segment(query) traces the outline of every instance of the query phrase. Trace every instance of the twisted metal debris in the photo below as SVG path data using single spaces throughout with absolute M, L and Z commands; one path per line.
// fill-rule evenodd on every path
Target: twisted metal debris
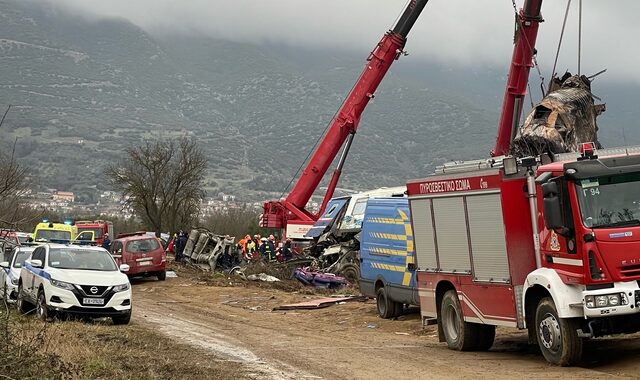
M 555 153 L 576 152 L 582 142 L 594 142 L 597 148 L 601 147 L 597 137 L 598 126 L 595 118 L 605 111 L 605 104 L 594 104 L 594 97 L 591 91 L 591 82 L 587 76 L 566 74 L 560 79 L 554 78 L 550 86 L 550 91 L 534 109 L 530 112 L 511 145 L 511 154 L 521 157 L 528 156 L 535 156 L 545 153 L 551 154 Z

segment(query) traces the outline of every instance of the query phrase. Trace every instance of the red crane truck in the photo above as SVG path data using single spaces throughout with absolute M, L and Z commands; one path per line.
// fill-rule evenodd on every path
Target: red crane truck
M 595 151 L 593 144 L 582 144 L 582 154 L 570 153 L 548 156 L 518 158 L 506 156 L 513 134 L 513 128 L 519 124 L 521 96 L 525 93 L 528 69 L 534 49 L 535 33 L 540 17 L 541 0 L 527 0 L 519 15 L 516 45 L 496 145 L 492 152 L 495 158 L 447 164 L 437 169 L 434 175 L 424 179 L 409 181 L 407 185 L 415 246 L 417 283 L 422 317 L 425 325 L 437 320 L 439 339 L 455 350 L 487 350 L 493 345 L 496 325 L 527 329 L 531 343 L 536 342 L 547 362 L 563 366 L 575 364 L 581 357 L 584 338 L 640 331 L 640 179 L 640 148 L 625 148 Z
M 282 235 L 295 239 L 303 237 L 323 213 L 327 203 L 332 197 L 360 120 L 361 115 L 392 63 L 402 55 L 407 35 L 429 0 L 411 0 L 393 29 L 388 31 L 370 54 L 359 78 L 330 124 L 323 139 L 316 149 L 292 190 L 285 199 L 265 202 L 261 222 L 262 227 L 283 229 Z M 308 202 L 343 145 L 344 148 L 331 178 L 319 210 L 316 214 L 305 209 Z

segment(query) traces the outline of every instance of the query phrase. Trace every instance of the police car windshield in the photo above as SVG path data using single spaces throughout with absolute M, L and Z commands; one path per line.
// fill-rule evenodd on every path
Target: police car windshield
M 14 268 L 22 268 L 24 265 L 25 260 L 28 259 L 29 255 L 30 255 L 31 251 L 27 251 L 21 250 L 17 252 L 17 253 L 12 266 Z
M 51 248 L 49 253 L 48 264 L 51 268 L 66 269 L 90 270 L 105 271 L 114 271 L 118 269 L 111 256 L 107 252 L 102 250 L 86 249 L 71 247 L 63 248 Z
M 37 241 L 51 241 L 52 239 L 57 240 L 67 240 L 67 241 L 71 239 L 71 233 L 68 231 L 53 230 L 43 229 L 39 229 L 36 233 L 34 240 Z
M 640 173 L 634 173 L 621 175 L 579 180 L 576 187 L 580 209 L 584 225 L 591 228 L 603 228 L 636 226 L 640 225 Z

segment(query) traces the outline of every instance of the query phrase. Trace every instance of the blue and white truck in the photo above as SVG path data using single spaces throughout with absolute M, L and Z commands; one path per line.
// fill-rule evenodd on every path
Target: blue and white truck
M 377 312 L 381 318 L 392 318 L 401 315 L 405 305 L 419 305 L 419 301 L 416 283 L 414 241 L 407 198 L 393 197 L 395 198 L 370 198 L 367 202 L 359 238 L 360 242 L 360 275 L 359 284 L 362 295 L 376 298 Z

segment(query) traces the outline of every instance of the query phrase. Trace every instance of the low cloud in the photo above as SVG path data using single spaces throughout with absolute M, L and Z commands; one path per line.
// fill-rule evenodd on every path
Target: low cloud
M 153 33 L 202 33 L 218 38 L 241 42 L 261 43 L 265 41 L 282 42 L 293 46 L 369 50 L 400 14 L 405 6 L 406 0 L 271 0 L 267 1 L 241 0 L 36 0 L 68 9 L 88 17 L 117 17 L 124 18 Z M 514 10 L 510 1 L 468 0 L 430 0 L 409 37 L 407 48 L 415 58 L 459 65 L 497 65 L 507 67 L 511 57 L 514 21 Z M 640 59 L 640 46 L 635 39 L 640 33 L 640 27 L 632 17 L 640 13 L 640 2 L 629 0 L 617 0 L 614 7 L 610 1 L 590 2 L 583 3 L 581 67 L 583 73 L 592 74 L 604 68 L 609 69 L 603 80 L 632 80 L 640 84 L 640 74 L 631 63 Z M 542 9 L 545 21 L 541 26 L 537 45 L 539 53 L 538 60 L 548 78 L 554 61 L 567 1 L 547 0 Z M 557 71 L 577 71 L 578 53 L 578 1 L 574 1 L 570 12 Z M 520 8 L 524 0 L 517 0 L 517 4 Z

